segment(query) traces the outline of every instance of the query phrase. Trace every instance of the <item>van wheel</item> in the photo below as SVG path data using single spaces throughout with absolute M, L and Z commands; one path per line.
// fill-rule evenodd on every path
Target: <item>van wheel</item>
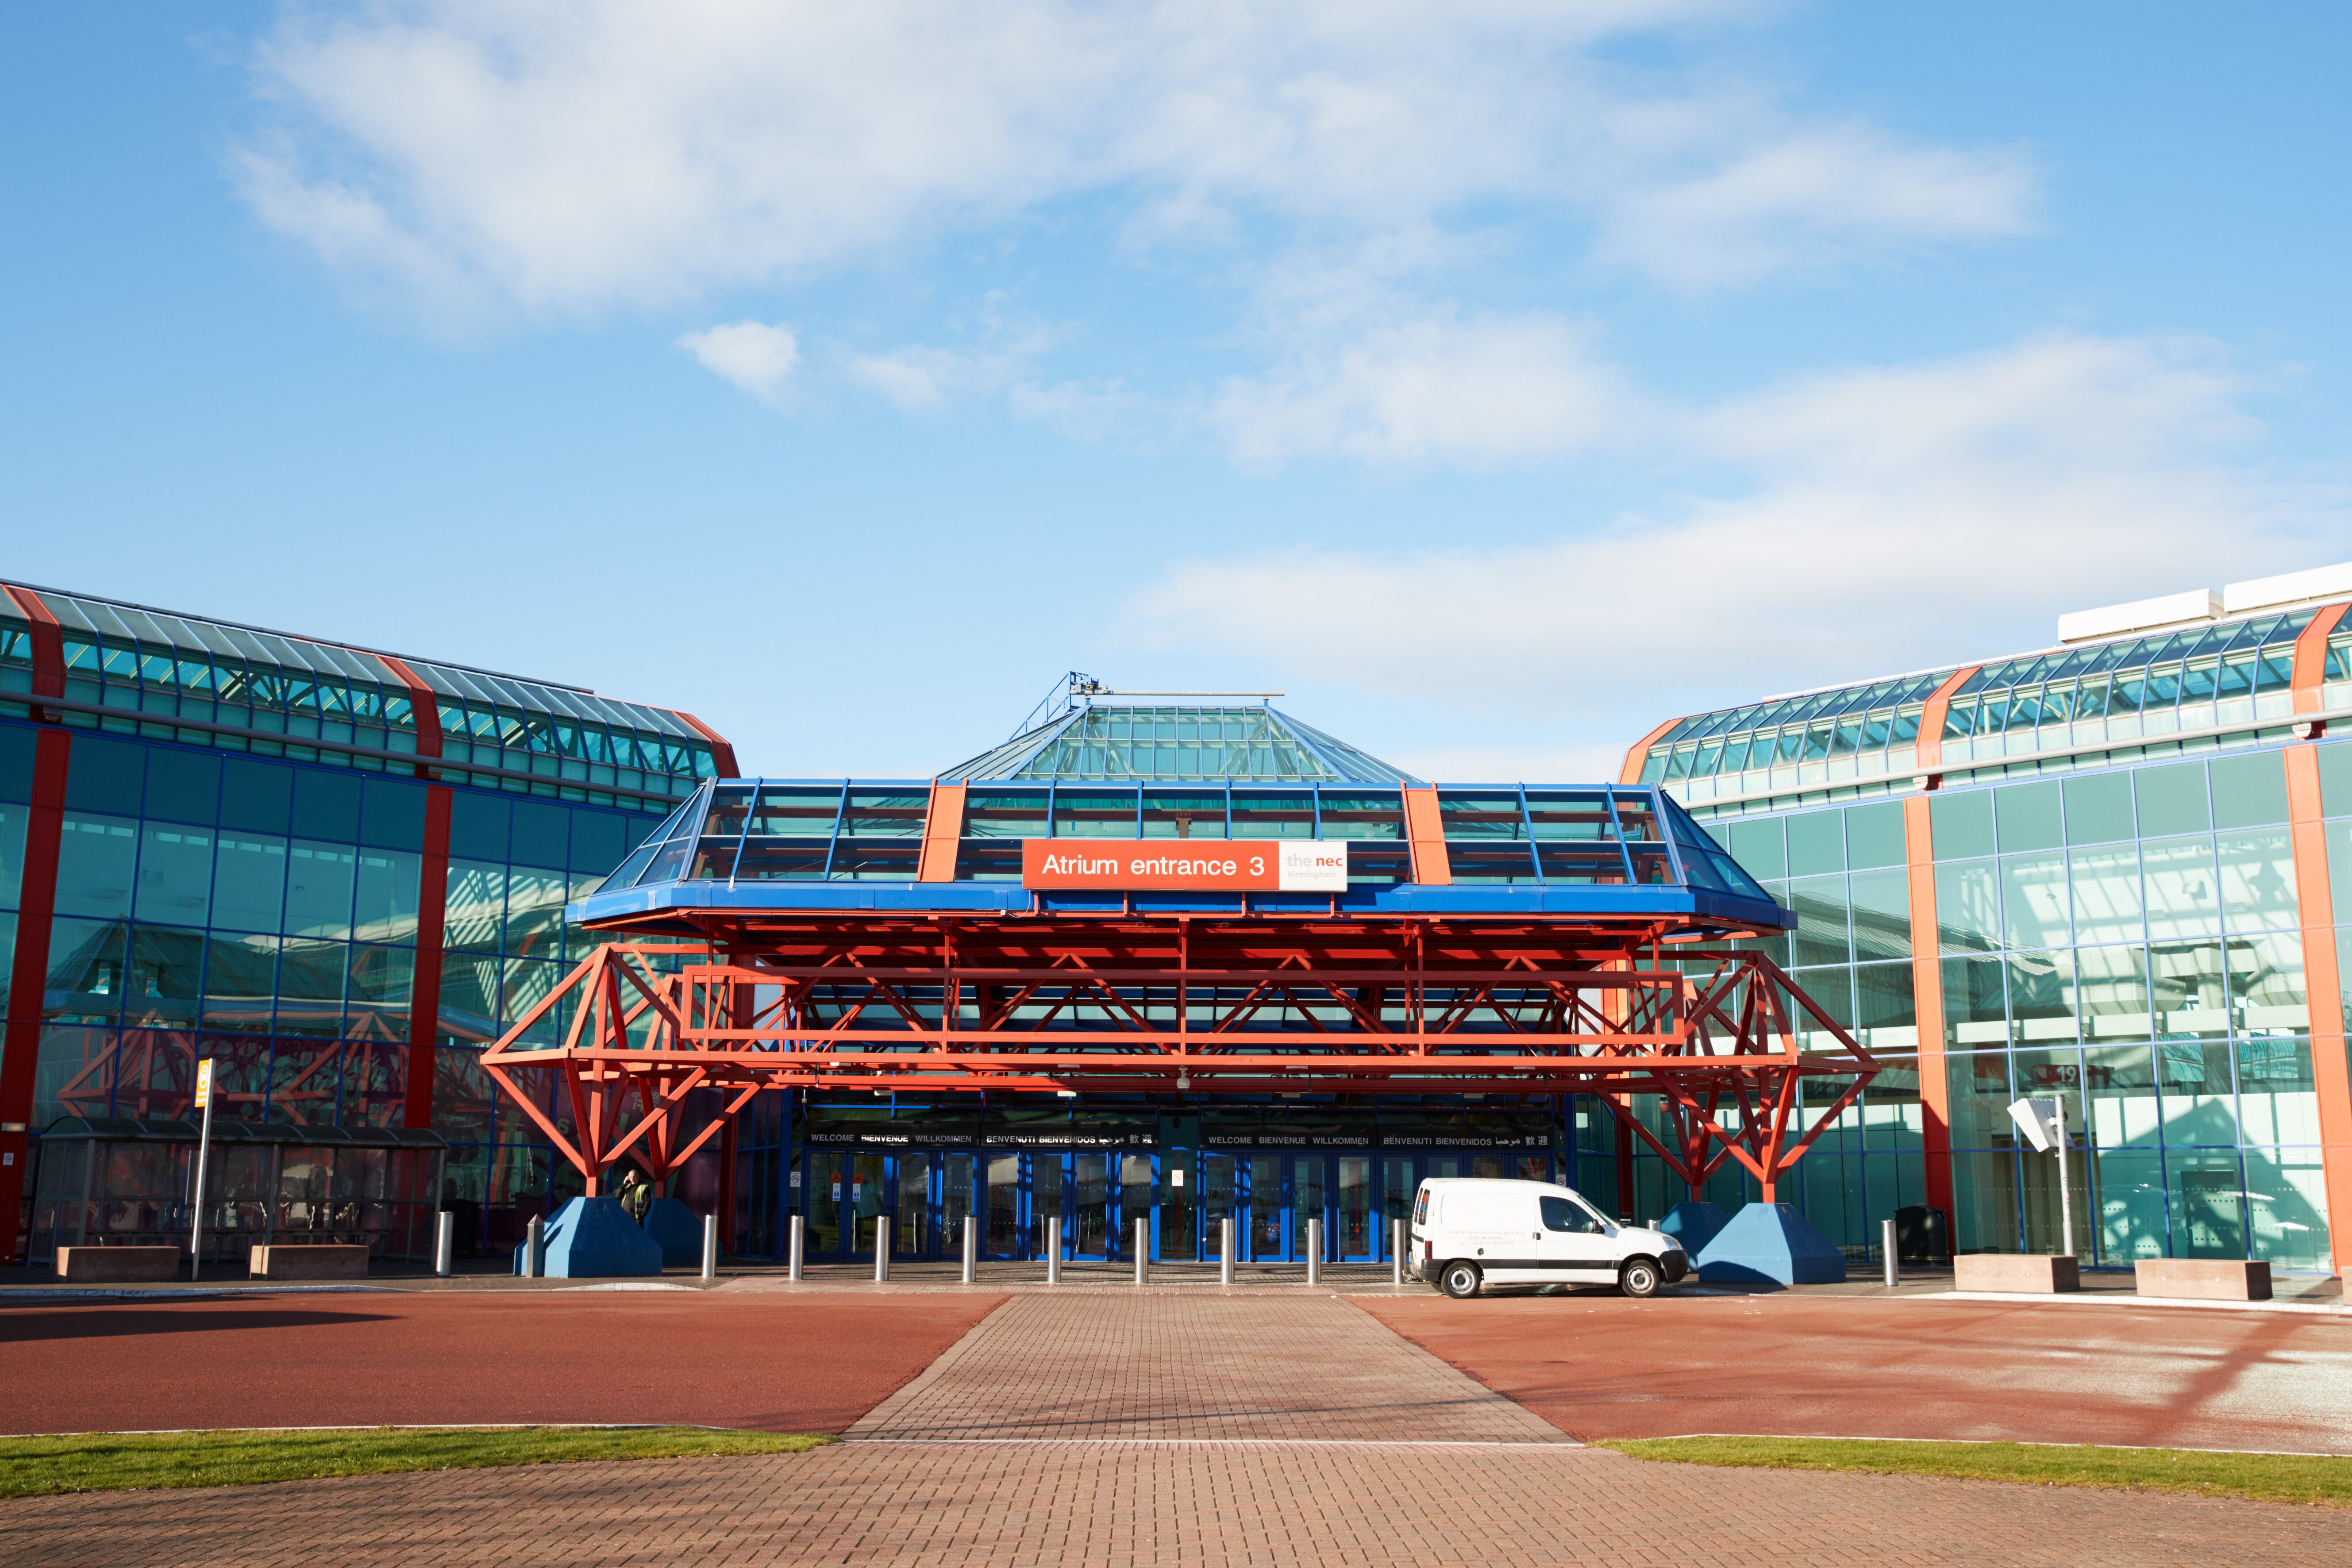
M 1621 1268 L 1619 1286 L 1622 1293 L 1627 1297 L 1644 1298 L 1655 1295 L 1662 1287 L 1663 1281 L 1659 1267 L 1654 1260 L 1644 1258 L 1628 1260 Z
M 1466 1261 L 1457 1261 L 1447 1264 L 1441 1273 L 1439 1282 L 1441 1291 L 1449 1297 L 1455 1299 L 1466 1299 L 1477 1296 L 1482 1289 L 1482 1273 L 1475 1264 Z

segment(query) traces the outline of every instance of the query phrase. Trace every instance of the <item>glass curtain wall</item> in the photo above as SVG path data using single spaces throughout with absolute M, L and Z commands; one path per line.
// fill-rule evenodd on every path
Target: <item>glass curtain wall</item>
M 2273 748 L 1937 793 L 1929 798 L 1940 1016 L 1917 1018 L 1900 802 L 1717 821 L 1713 827 L 1738 859 L 1800 915 L 1798 930 L 1763 944 L 1891 1067 L 1801 1164 L 1802 1207 L 1834 1240 L 1866 1239 L 1895 1207 L 1923 1200 L 1916 1046 L 1923 1025 L 1942 1043 L 1953 1161 L 1954 1243 L 1960 1250 L 2045 1250 L 2057 1243 L 2056 1159 L 2021 1150 L 2006 1105 L 2029 1093 L 2063 1099 L 2090 1155 L 2075 1166 L 2077 1249 L 2101 1264 L 2122 1267 L 2143 1256 L 2259 1258 L 2282 1270 L 2326 1270 L 2329 1257 L 2301 920 L 2282 752 Z M 2336 908 L 2352 910 L 2352 746 L 2320 747 Z
M 194 1061 L 215 1058 L 220 1115 L 325 1125 L 399 1126 L 405 1113 L 421 914 L 436 870 L 425 843 L 427 785 L 416 781 L 82 733 L 70 743 L 46 984 L 39 993 L 0 996 L 9 1017 L 37 1016 L 40 1038 L 30 1124 L 37 1130 L 60 1115 L 177 1117 L 189 1110 Z M 483 1246 L 505 1245 L 520 1218 L 541 1210 L 558 1179 L 576 1180 L 475 1065 L 478 1051 L 548 990 L 595 939 L 563 925 L 563 903 L 601 878 L 655 820 L 645 815 L 507 798 L 454 789 L 440 980 L 434 1127 L 451 1142 L 446 1176 L 465 1228 Z M 0 725 L 0 988 L 13 967 L 36 733 L 31 726 Z

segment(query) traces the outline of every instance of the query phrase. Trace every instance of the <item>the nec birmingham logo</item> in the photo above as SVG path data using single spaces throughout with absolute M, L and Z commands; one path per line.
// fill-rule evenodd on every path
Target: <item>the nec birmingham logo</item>
M 1343 841 L 1288 840 L 1241 844 L 1211 850 L 1191 843 L 1180 849 L 1151 846 L 1075 846 L 1048 840 L 1024 841 L 1024 886 L 1042 890 L 1297 892 L 1343 894 L 1348 888 L 1348 845 Z

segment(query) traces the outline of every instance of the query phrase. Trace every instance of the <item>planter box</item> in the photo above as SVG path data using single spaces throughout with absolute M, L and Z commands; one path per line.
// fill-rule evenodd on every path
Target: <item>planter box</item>
M 2078 1261 L 2075 1258 L 2037 1255 L 1964 1254 L 1955 1258 L 1956 1289 L 1964 1291 L 2045 1294 L 2079 1291 Z
M 2273 1291 L 2269 1263 L 2212 1260 L 2142 1260 L 2136 1263 L 2137 1291 L 2141 1296 L 2202 1300 L 2252 1301 L 2272 1300 Z
M 59 1248 L 56 1256 L 56 1271 L 60 1280 L 79 1283 L 176 1281 L 184 1254 L 178 1246 L 102 1247 L 87 1245 Z
M 369 1249 L 366 1245 L 346 1244 L 278 1245 L 252 1247 L 249 1269 L 251 1278 L 284 1281 L 364 1278 L 368 1272 Z

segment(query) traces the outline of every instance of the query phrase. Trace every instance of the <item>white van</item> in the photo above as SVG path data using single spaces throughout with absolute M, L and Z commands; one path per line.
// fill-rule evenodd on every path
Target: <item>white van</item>
M 1412 1210 L 1410 1256 L 1412 1274 L 1454 1298 L 1475 1297 L 1488 1284 L 1615 1284 L 1627 1296 L 1646 1297 L 1684 1277 L 1689 1270 L 1688 1257 L 1676 1239 L 1654 1229 L 1621 1226 L 1604 1218 L 1573 1189 L 1549 1183 L 1488 1178 L 1427 1178 L 1420 1184 Z

